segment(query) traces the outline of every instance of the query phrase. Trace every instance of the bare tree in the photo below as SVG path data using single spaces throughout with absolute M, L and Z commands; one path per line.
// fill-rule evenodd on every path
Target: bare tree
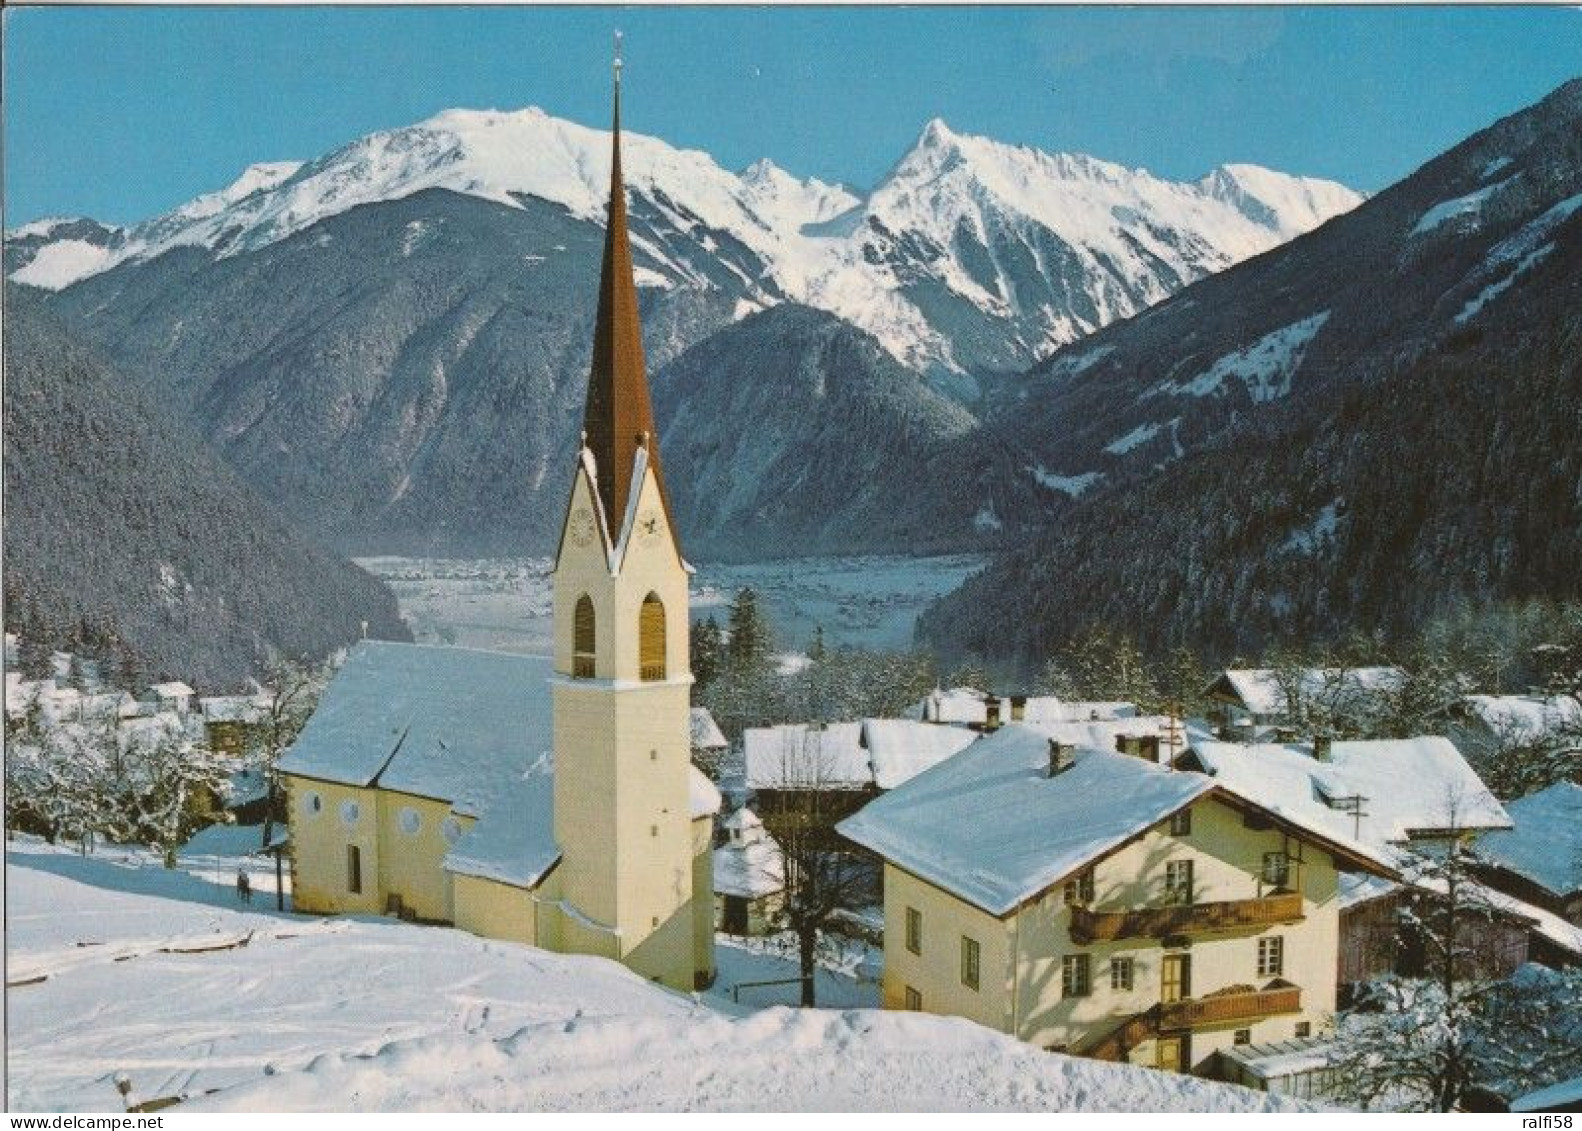
M 832 929 L 842 912 L 856 909 L 873 897 L 875 868 L 836 833 L 832 827 L 870 795 L 845 780 L 832 749 L 823 742 L 827 732 L 821 727 L 810 727 L 803 731 L 787 730 L 773 788 L 760 794 L 770 802 L 760 815 L 780 846 L 785 886 L 776 918 L 778 926 L 795 936 L 801 990 L 799 1003 L 806 1008 L 816 1005 L 815 975 L 820 959 L 835 948 Z

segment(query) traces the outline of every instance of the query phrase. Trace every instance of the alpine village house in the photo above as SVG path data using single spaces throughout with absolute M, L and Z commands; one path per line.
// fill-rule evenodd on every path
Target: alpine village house
M 690 762 L 689 573 L 671 519 L 645 369 L 622 176 L 617 62 L 610 198 L 584 427 L 553 575 L 554 659 L 365 641 L 354 648 L 295 745 L 280 762 L 290 818 L 289 846 L 295 907 L 308 912 L 391 912 L 555 950 L 612 958 L 675 989 L 693 990 L 714 978 L 711 832 L 720 794 Z

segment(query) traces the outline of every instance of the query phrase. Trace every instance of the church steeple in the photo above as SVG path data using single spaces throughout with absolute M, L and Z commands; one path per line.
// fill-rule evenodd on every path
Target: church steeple
M 617 35 L 614 69 L 614 111 L 610 197 L 584 425 L 585 444 L 594 457 L 598 488 L 612 541 L 619 538 L 633 485 L 634 458 L 639 448 L 647 448 L 647 466 L 665 496 L 659 463 L 657 433 L 647 381 L 629 236 L 621 157 L 620 116 L 621 44 Z

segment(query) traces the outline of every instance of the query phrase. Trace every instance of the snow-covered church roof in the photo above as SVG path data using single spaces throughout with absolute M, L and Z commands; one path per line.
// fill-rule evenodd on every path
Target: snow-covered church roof
M 460 648 L 363 641 L 354 646 L 302 732 L 278 765 L 282 772 L 358 787 L 374 786 L 450 802 L 459 813 L 477 816 L 488 809 L 492 800 L 515 793 L 528 771 L 552 748 L 551 696 L 547 680 L 552 673 L 551 659 Z

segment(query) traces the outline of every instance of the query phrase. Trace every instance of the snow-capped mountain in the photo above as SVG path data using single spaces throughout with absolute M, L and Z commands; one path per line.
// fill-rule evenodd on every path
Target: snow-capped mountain
M 1084 157 L 1049 153 L 956 134 L 936 119 L 865 202 L 843 186 L 796 178 L 765 159 L 738 175 L 722 168 L 707 154 L 628 132 L 623 146 L 634 214 L 646 213 L 651 231 L 634 233 L 637 249 L 648 256 L 645 285 L 735 289 L 742 313 L 789 299 L 827 310 L 873 333 L 898 358 L 973 390 L 962 375 L 1020 369 L 1056 347 L 1165 297 L 1187 283 L 1271 247 L 1356 205 L 1362 198 L 1341 185 L 1286 176 L 1252 166 L 1225 167 L 1189 185 Z M 410 127 L 372 134 L 313 161 L 255 164 L 228 188 L 201 196 L 166 215 L 92 238 L 36 232 L 7 266 L 13 280 L 56 290 L 126 262 L 147 261 L 176 248 L 192 246 L 225 258 L 258 250 L 353 209 L 440 188 L 520 209 L 526 196 L 559 205 L 575 218 L 602 224 L 608 184 L 609 134 L 529 109 L 515 112 L 452 110 Z M 699 261 L 729 240 L 734 279 L 714 279 Z
M 1582 449 L 1575 440 L 1582 425 L 1582 78 L 1464 141 L 1323 229 L 1201 281 L 1134 318 L 1098 331 L 1034 368 L 988 417 L 984 442 L 1028 453 L 1027 479 L 1061 492 L 1045 534 L 1008 548 L 1002 559 L 930 613 L 921 629 L 940 648 L 1038 657 L 1092 623 L 1128 632 L 1147 650 L 1185 640 L 1227 656 L 1256 654 L 1274 640 L 1334 640 L 1354 628 L 1403 634 L 1468 605 L 1582 595 Z

